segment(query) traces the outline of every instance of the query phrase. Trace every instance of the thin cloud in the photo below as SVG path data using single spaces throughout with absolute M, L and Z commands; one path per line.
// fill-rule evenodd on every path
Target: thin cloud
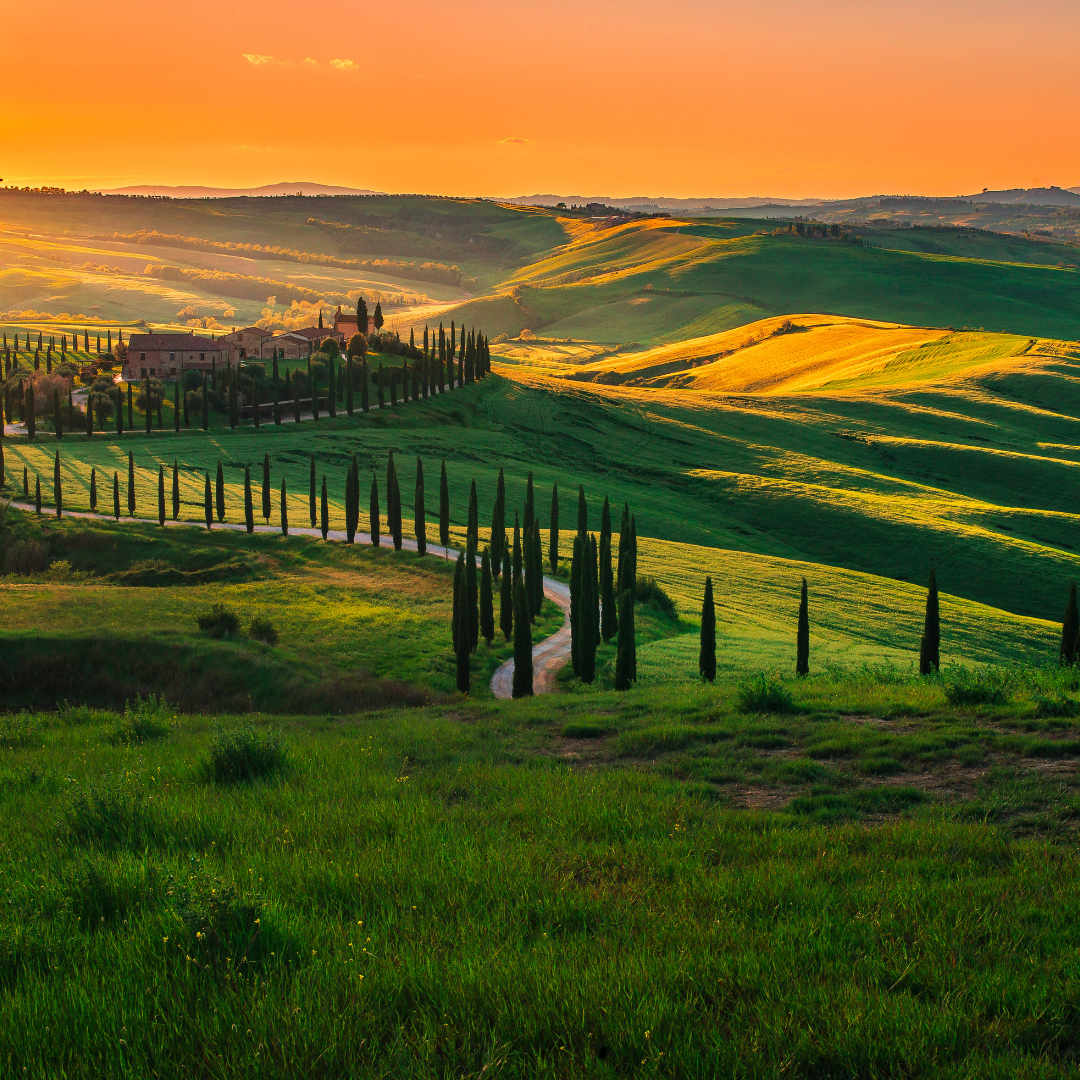
M 331 59 L 329 63 L 333 67 L 340 70 L 358 70 L 359 66 L 354 60 L 348 59 Z
M 520 137 L 508 137 L 498 141 L 502 144 L 525 144 L 530 143 L 530 140 Z
M 258 66 L 275 62 L 275 57 L 270 55 L 243 53 L 243 58 L 253 65 Z

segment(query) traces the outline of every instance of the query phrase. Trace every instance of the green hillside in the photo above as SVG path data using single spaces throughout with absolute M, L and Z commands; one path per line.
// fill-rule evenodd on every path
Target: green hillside
M 513 506 L 520 506 L 528 471 L 535 473 L 541 523 L 546 528 L 551 484 L 560 486 L 564 530 L 577 486 L 587 489 L 594 529 L 602 496 L 634 507 L 641 536 L 839 567 L 921 585 L 935 567 L 944 592 L 1026 617 L 1058 619 L 1067 582 L 1077 576 L 1075 477 L 1080 460 L 1080 395 L 1076 393 L 1077 349 L 1040 341 L 1016 353 L 1015 339 L 987 340 L 975 349 L 964 335 L 936 340 L 913 376 L 901 350 L 902 379 L 883 387 L 880 374 L 867 372 L 868 386 L 852 383 L 806 392 L 735 393 L 692 389 L 651 389 L 572 382 L 518 367 L 452 394 L 350 418 L 230 430 L 163 432 L 124 435 L 66 435 L 61 450 L 68 507 L 87 506 L 90 467 L 125 476 L 127 450 L 134 452 L 140 513 L 155 518 L 157 468 L 180 462 L 186 515 L 200 520 L 202 475 L 223 462 L 234 520 L 239 511 L 244 466 L 257 471 L 265 451 L 272 458 L 275 487 L 283 474 L 303 520 L 310 453 L 328 478 L 337 507 L 347 464 L 356 452 L 363 472 L 383 476 L 387 451 L 395 449 L 403 476 L 411 476 L 414 454 L 425 460 L 431 513 L 437 462 L 447 460 L 453 520 L 463 525 L 470 481 L 478 482 L 481 522 L 488 522 L 499 467 L 505 467 Z M 45 434 L 34 444 L 10 438 L 4 447 L 9 481 L 41 474 L 48 500 L 55 442 Z M 813 343 L 815 331 L 791 338 Z M 411 506 L 411 482 L 402 495 Z
M 475 300 L 457 309 L 458 318 L 515 337 L 524 327 L 549 338 L 583 338 L 610 343 L 631 342 L 657 344 L 715 333 L 769 316 L 801 312 L 825 313 L 925 326 L 952 326 L 1070 339 L 1080 336 L 1080 270 L 1052 265 L 1002 260 L 1000 236 L 966 243 L 964 256 L 865 247 L 852 243 L 774 234 L 775 222 L 724 222 L 690 226 L 675 220 L 653 219 L 581 232 L 569 245 L 521 270 L 504 285 L 496 297 Z M 748 235 L 750 224 L 761 230 Z

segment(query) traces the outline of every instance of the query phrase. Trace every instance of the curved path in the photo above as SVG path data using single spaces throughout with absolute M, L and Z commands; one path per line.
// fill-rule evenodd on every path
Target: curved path
M 569 660 L 571 651 L 570 618 L 570 594 L 569 585 L 544 576 L 544 595 L 563 609 L 565 616 L 562 628 L 533 647 L 534 694 L 550 693 L 555 690 L 558 673 Z M 496 698 L 511 699 L 514 662 L 511 658 L 497 669 L 490 684 Z M 154 524 L 152 519 L 122 516 L 118 519 L 106 514 L 64 510 L 63 516 L 123 523 Z M 426 554 L 447 559 L 458 557 L 458 549 L 427 543 Z M 205 528 L 205 522 L 166 519 L 165 526 Z M 243 523 L 214 521 L 213 529 L 247 531 Z M 289 526 L 289 534 L 322 537 L 319 529 Z M 347 541 L 347 533 L 343 530 L 328 530 L 327 540 Z M 255 524 L 254 531 L 261 533 L 280 533 L 280 526 Z M 35 504 L 12 500 L 11 505 L 20 510 L 35 512 Z M 404 550 L 417 551 L 417 544 L 414 539 L 403 537 L 402 546 Z M 357 531 L 355 543 L 370 545 L 370 534 Z
M 544 582 L 544 595 L 564 610 L 564 624 L 557 632 L 533 647 L 533 684 L 534 694 L 552 693 L 555 689 L 558 673 L 568 661 L 571 653 L 570 596 L 569 586 L 546 576 Z M 496 698 L 507 699 L 512 697 L 514 662 L 512 658 L 496 669 L 490 685 Z

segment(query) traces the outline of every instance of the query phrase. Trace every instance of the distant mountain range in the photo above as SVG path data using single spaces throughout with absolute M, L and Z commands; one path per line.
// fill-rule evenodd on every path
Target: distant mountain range
M 710 197 L 693 198 L 641 197 L 620 198 L 608 196 L 593 196 L 540 194 L 514 197 L 504 201 L 517 204 L 554 206 L 561 202 L 571 205 L 586 205 L 593 203 L 624 209 L 641 211 L 660 210 L 695 212 L 714 210 L 750 209 L 764 206 L 817 207 L 835 205 L 857 205 L 883 196 L 868 196 L 849 199 L 792 199 L 757 197 Z M 1066 188 L 1052 186 L 1043 188 L 985 191 L 977 194 L 939 197 L 927 196 L 888 196 L 889 200 L 942 202 L 951 201 L 977 203 L 1080 206 L 1080 187 Z
M 372 190 L 332 186 L 310 182 L 283 182 L 275 184 L 249 188 L 221 188 L 194 186 L 140 185 L 104 190 L 102 194 L 156 195 L 179 199 L 194 198 L 222 198 L 248 196 L 257 197 L 269 197 L 301 194 L 305 196 L 362 195 L 381 194 Z

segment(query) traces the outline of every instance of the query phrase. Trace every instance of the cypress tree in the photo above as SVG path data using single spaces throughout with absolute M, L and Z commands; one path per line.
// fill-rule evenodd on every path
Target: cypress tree
M 40 476 L 36 474 L 35 489 L 35 509 L 37 514 L 40 515 L 42 510 L 42 501 Z
M 113 497 L 115 519 L 118 523 L 121 512 L 120 505 L 120 490 L 118 472 L 114 470 Z
M 615 690 L 620 691 L 628 690 L 634 681 L 632 674 L 635 629 L 633 596 L 628 588 L 621 595 L 618 608 L 619 614 L 619 625 L 615 675 Z
M 97 495 L 96 468 L 92 468 L 90 483 L 90 490 L 89 494 L 90 502 L 90 509 L 92 513 L 97 513 Z
M 588 533 L 588 517 L 586 501 L 583 486 L 579 484 L 578 512 L 577 513 L 577 534 L 583 537 Z
M 797 640 L 796 674 L 803 677 L 809 673 L 809 633 L 808 610 L 808 595 L 806 578 L 802 578 L 802 582 L 798 617 Z
M 150 435 L 152 427 L 152 413 L 150 399 L 150 387 L 149 378 L 144 378 L 144 398 L 145 420 L 145 433 Z
M 358 464 L 354 456 L 347 471 L 345 487 L 345 513 L 347 542 L 354 543 L 359 518 L 358 491 Z
M 363 413 L 367 414 L 369 410 L 369 373 L 366 358 L 361 362 L 361 408 Z
M 486 546 L 482 554 L 479 605 L 479 624 L 480 634 L 490 647 L 493 640 L 495 631 L 494 618 L 493 585 L 491 567 L 491 559 L 489 550 Z
M 514 582 L 523 575 L 523 562 L 521 533 L 519 525 L 517 512 L 515 512 L 515 523 L 513 537 L 513 552 L 512 571 Z
M 309 507 L 310 527 L 315 528 L 317 524 L 317 501 L 316 470 L 314 456 L 312 452 L 309 461 Z
M 441 462 L 440 490 L 439 527 L 440 544 L 445 548 L 449 542 L 450 505 L 449 501 L 448 482 L 445 460 Z
M 329 529 L 327 479 L 324 473 L 322 480 L 321 497 L 321 529 L 322 539 L 326 542 Z
M 1076 584 L 1072 582 L 1070 586 L 1068 602 L 1063 622 L 1060 652 L 1060 663 L 1069 666 L 1075 663 L 1076 658 L 1077 638 L 1080 633 L 1080 612 L 1078 612 Z
M 25 422 L 29 441 L 33 441 L 36 433 L 36 424 L 34 390 L 33 383 L 28 383 L 24 392 L 25 409 L 26 415 Z
M 476 650 L 479 639 L 478 581 L 475 554 L 471 549 L 467 549 L 465 566 L 469 648 L 471 653 Z
M 530 533 L 535 515 L 535 507 L 533 474 L 531 470 L 528 472 L 525 500 L 523 526 L 526 533 Z
M 467 550 L 474 553 L 478 550 L 478 502 L 476 484 L 474 479 L 471 483 L 467 521 Z
M 454 640 L 456 660 L 457 689 L 463 693 L 468 693 L 470 688 L 470 649 L 469 645 L 467 587 L 462 566 L 465 554 L 459 553 L 455 574 L 455 621 Z
M 618 625 L 611 554 L 612 537 L 609 499 L 605 496 L 602 512 L 601 530 L 599 548 L 599 581 L 601 613 L 601 637 L 604 642 L 608 641 L 617 633 Z
M 380 362 L 377 379 L 377 388 L 378 406 L 381 411 L 385 406 L 383 362 Z
M 498 576 L 502 561 L 505 542 L 505 482 L 503 469 L 500 467 L 497 483 L 495 500 L 493 508 L 490 540 L 494 575 Z
M 172 519 L 177 520 L 179 515 L 180 499 L 179 485 L 178 462 L 174 457 L 174 464 L 172 470 Z
M 531 628 L 524 585 L 518 575 L 515 579 L 515 612 L 513 638 L 514 636 L 514 663 L 512 695 L 515 699 L 533 695 L 533 666 Z
M 396 552 L 402 549 L 403 530 L 400 489 L 393 457 L 393 451 L 389 451 L 388 468 L 388 529 L 391 534 Z
M 258 429 L 260 426 L 261 414 L 258 381 L 254 377 L 252 380 L 252 410 L 254 426 Z
M 53 393 L 54 431 L 57 439 L 61 439 L 63 434 L 62 418 L 58 390 L 54 389 Z
M 270 467 L 268 452 L 264 453 L 262 484 L 262 515 L 267 524 L 272 511 L 271 502 Z
M 920 646 L 920 674 L 924 675 L 939 671 L 940 667 L 940 634 L 938 590 L 936 580 L 936 573 L 932 570 L 929 578 L 923 635 Z
M 513 592 L 512 571 L 509 547 L 503 544 L 503 562 L 500 589 L 500 628 L 507 642 L 511 638 L 513 626 Z
M 390 375 L 390 394 L 391 406 L 396 408 L 398 402 L 397 395 L 397 381 L 395 372 L 392 368 Z
M 301 422 L 300 384 L 300 373 L 297 369 L 293 374 L 294 406 L 294 420 L 297 425 Z
M 208 430 L 209 420 L 208 389 L 204 378 L 201 388 L 202 392 L 201 397 L 201 426 L 204 432 Z
M 208 530 L 212 529 L 213 517 L 213 506 L 211 482 L 208 471 L 205 474 L 204 499 L 204 505 L 205 523 Z
M 501 567 L 501 555 L 505 542 L 505 530 L 503 521 L 499 517 L 497 499 L 492 512 L 492 518 L 490 530 L 490 546 L 492 554 L 492 566 L 494 577 L 498 578 Z M 498 551 L 498 558 L 495 557 Z
M 628 551 L 628 588 L 633 602 L 636 606 L 637 549 L 636 516 L 631 515 L 630 522 L 630 545 Z M 638 677 L 636 658 L 636 630 L 631 640 L 630 675 L 635 683 Z
M 347 357 L 346 364 L 346 411 L 349 416 L 353 416 L 354 410 L 354 373 L 353 358 L 351 354 Z
M 215 486 L 216 506 L 217 519 L 219 523 L 224 521 L 225 511 L 225 499 L 223 467 L 219 458 L 217 466 Z
M 426 554 L 426 522 L 423 469 L 421 457 L 417 456 L 416 477 L 414 491 L 414 534 L 416 539 L 418 553 L 422 555 Z
M 336 418 L 336 395 L 337 391 L 335 366 L 332 357 L 327 360 L 327 409 L 329 417 L 332 419 Z
M 542 606 L 544 594 L 543 577 L 543 561 L 542 546 L 539 520 L 534 518 L 531 533 L 531 542 L 529 546 L 530 559 L 528 567 L 528 577 L 530 608 L 531 615 L 535 619 L 540 613 Z
M 624 502 L 619 537 L 619 548 L 616 578 L 616 591 L 620 601 L 624 590 L 624 576 L 626 568 L 627 553 L 629 549 L 630 539 L 629 511 L 628 503 Z
M 373 472 L 369 508 L 369 528 L 372 547 L 380 547 L 380 516 L 379 499 L 376 476 Z
M 28 470 L 26 466 L 24 466 L 23 475 L 23 491 L 24 497 L 29 497 Z
M 180 419 L 181 415 L 180 408 L 180 382 L 178 378 L 174 381 L 174 431 L 179 434 L 180 428 Z M 185 424 L 187 419 L 186 414 L 186 401 L 185 404 Z
M 276 380 L 274 384 L 273 419 L 275 425 L 280 426 L 282 423 L 282 414 L 279 396 L 279 386 Z
M 245 527 L 248 534 L 252 534 L 254 530 L 254 512 L 250 470 L 250 467 L 245 466 L 244 506 L 245 518 Z
M 280 492 L 280 521 L 282 534 L 288 536 L 288 523 L 286 482 L 284 476 L 282 478 Z
M 131 382 L 127 383 L 127 426 L 129 430 L 133 430 L 133 390 Z
M 136 511 L 135 478 L 133 460 L 133 454 L 129 450 L 128 457 L 128 491 L 127 500 L 129 516 L 134 517 Z
M 582 578 L 584 561 L 583 552 L 583 537 L 579 533 L 574 540 L 571 561 L 570 586 L 571 659 L 573 673 L 580 675 L 582 668 L 581 662 L 582 597 Z
M 551 502 L 549 533 L 549 563 L 552 576 L 557 574 L 559 558 L 559 509 L 557 483 L 553 483 Z M 610 547 L 610 526 L 609 528 L 609 549 Z
M 705 681 L 714 682 L 716 674 L 716 638 L 715 629 L 716 623 L 712 581 L 710 575 L 705 578 L 705 586 L 701 620 L 699 659 L 699 674 Z
M 54 502 L 56 515 L 59 519 L 62 515 L 62 502 L 61 469 L 60 464 L 59 451 L 56 449 L 54 464 Z
M 583 562 L 580 579 L 580 592 L 581 602 L 579 658 L 581 680 L 590 685 L 595 679 L 595 661 L 597 646 L 597 623 L 595 615 L 597 603 L 596 540 L 590 533 L 584 537 L 581 544 Z
M 88 391 L 86 400 L 85 413 L 85 431 L 87 438 L 91 438 L 93 434 L 93 409 L 90 395 Z M 7 411 L 10 419 L 10 402 L 9 400 Z

